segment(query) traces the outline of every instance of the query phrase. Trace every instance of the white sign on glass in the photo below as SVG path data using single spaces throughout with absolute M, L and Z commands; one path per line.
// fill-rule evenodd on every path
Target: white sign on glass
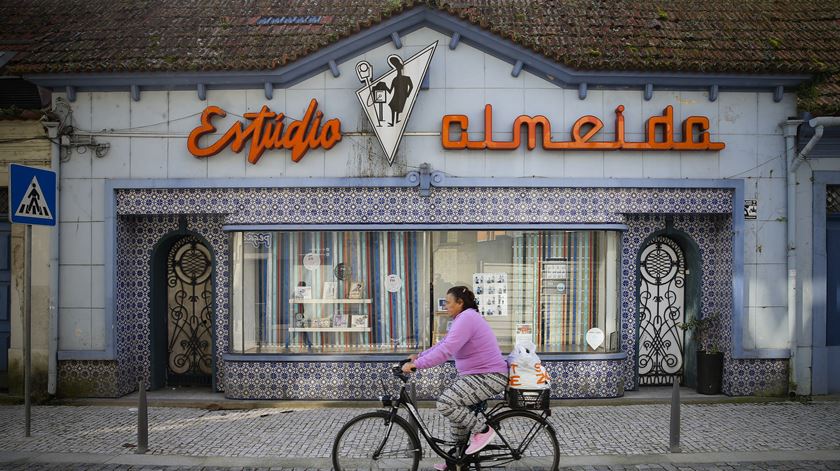
M 385 283 L 385 287 L 388 292 L 394 293 L 399 291 L 402 287 L 402 279 L 398 275 L 394 274 L 390 274 L 386 276 Z
M 320 255 L 316 253 L 310 252 L 305 255 L 303 259 L 304 268 L 311 271 L 317 270 L 320 267 L 321 263 Z
M 597 328 L 593 328 L 586 332 L 586 342 L 593 350 L 597 350 L 603 343 L 605 338 L 605 334 L 601 329 Z

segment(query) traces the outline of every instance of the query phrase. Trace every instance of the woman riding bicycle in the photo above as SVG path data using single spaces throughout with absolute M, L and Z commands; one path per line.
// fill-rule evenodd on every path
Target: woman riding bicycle
M 409 357 L 412 361 L 402 366 L 403 372 L 410 373 L 415 368 L 422 369 L 431 368 L 454 358 L 458 376 L 457 380 L 441 394 L 436 405 L 439 412 L 450 420 L 453 440 L 460 445 L 466 444 L 471 431 L 472 436 L 465 454 L 475 454 L 489 444 L 496 435 L 495 431 L 484 423 L 484 417 L 471 411 L 469 406 L 491 398 L 504 391 L 508 383 L 508 366 L 503 357 L 495 335 L 487 322 L 477 310 L 474 292 L 464 286 L 457 286 L 448 290 L 446 297 L 446 310 L 454 319 L 444 340 L 429 349 Z M 441 471 L 447 467 L 443 464 L 434 466 Z

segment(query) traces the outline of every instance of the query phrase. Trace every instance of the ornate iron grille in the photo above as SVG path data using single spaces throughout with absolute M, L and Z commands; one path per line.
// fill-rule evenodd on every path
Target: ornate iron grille
M 212 265 L 210 252 L 197 238 L 190 236 L 182 239 L 173 246 L 168 255 L 167 272 L 168 296 L 168 353 L 167 384 L 210 384 L 212 369 L 211 353 L 212 349 L 212 285 L 211 281 Z
M 827 200 L 826 203 L 826 212 L 829 214 L 835 214 L 840 213 L 840 186 L 828 186 L 826 189 Z
M 668 385 L 675 381 L 681 381 L 683 373 L 684 332 L 677 325 L 684 322 L 685 261 L 681 249 L 674 241 L 665 237 L 657 237 L 642 251 L 640 267 L 641 277 L 640 293 L 639 372 L 641 385 Z

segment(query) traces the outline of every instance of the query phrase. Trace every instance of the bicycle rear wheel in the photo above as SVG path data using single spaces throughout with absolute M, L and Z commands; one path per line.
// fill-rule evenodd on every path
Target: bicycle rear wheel
M 498 435 L 486 453 L 482 451 L 481 458 L 485 459 L 490 455 L 496 453 L 491 449 L 509 448 L 513 458 L 508 466 L 516 467 L 521 466 L 530 468 L 554 470 L 558 469 L 560 452 L 559 445 L 554 429 L 544 417 L 528 411 L 514 410 L 508 410 L 494 416 L 490 419 Z
M 391 421 L 389 411 L 376 411 L 357 416 L 344 425 L 335 438 L 332 453 L 334 470 L 359 469 L 402 469 L 417 470 L 422 452 L 419 439 L 403 418 L 396 416 Z

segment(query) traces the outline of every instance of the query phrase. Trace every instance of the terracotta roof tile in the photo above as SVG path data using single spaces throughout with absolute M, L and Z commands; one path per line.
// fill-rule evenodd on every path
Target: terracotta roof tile
M 269 70 L 282 66 L 415 6 L 424 5 L 455 15 L 567 66 L 582 70 L 692 71 L 714 73 L 840 73 L 840 0 L 667 0 L 353 0 L 180 0 L 176 2 L 146 0 L 0 0 L 0 48 L 21 51 L 7 66 L 7 72 L 17 74 L 83 72 Z M 313 24 L 261 24 L 259 18 L 322 17 Z

